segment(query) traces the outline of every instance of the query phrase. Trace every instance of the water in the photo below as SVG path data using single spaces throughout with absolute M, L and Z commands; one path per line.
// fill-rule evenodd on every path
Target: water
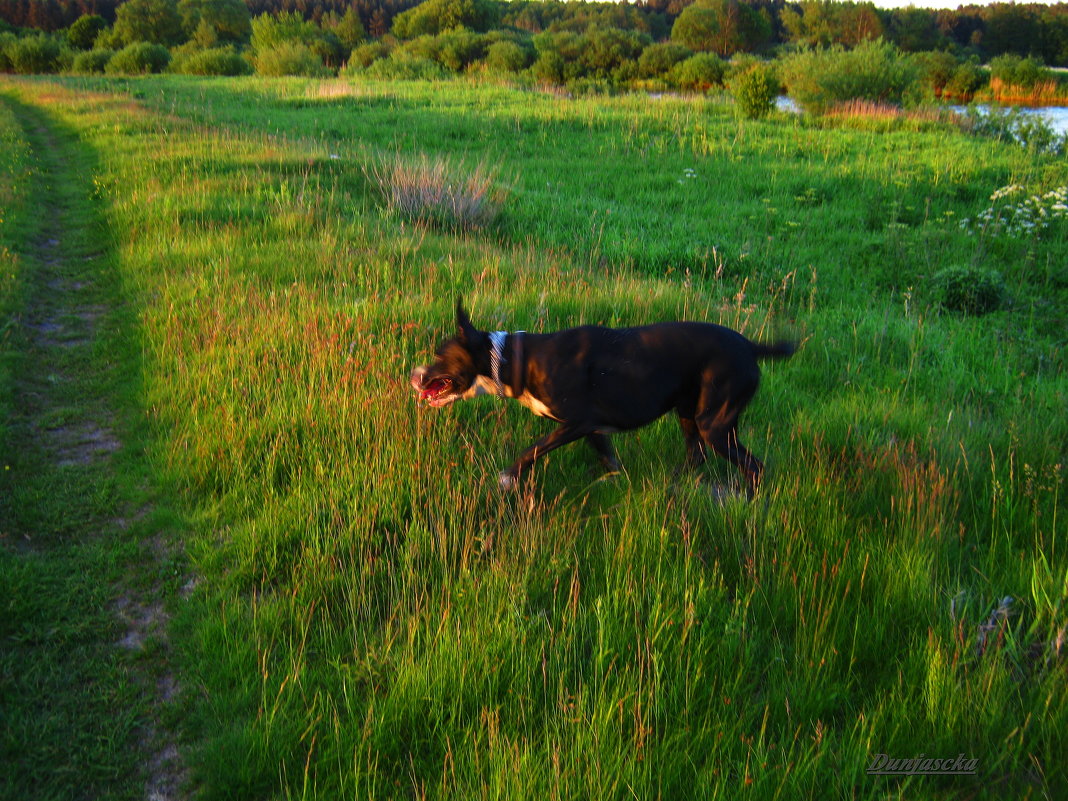
M 1068 134 L 1068 106 L 1049 106 L 1047 107 L 1019 107 L 1018 110 L 1026 114 L 1031 114 L 1043 118 L 1051 127 L 1055 131 L 1060 134 Z M 776 103 L 778 109 L 783 111 L 800 112 L 798 105 L 790 98 L 786 96 L 779 96 Z M 951 110 L 963 113 L 967 108 L 963 106 L 949 106 Z M 982 105 L 978 107 L 983 111 L 987 110 L 989 106 Z

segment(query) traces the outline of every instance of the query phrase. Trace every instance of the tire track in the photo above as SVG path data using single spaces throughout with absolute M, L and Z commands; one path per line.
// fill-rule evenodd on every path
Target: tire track
M 88 201 L 77 137 L 39 108 L 0 95 L 0 102 L 10 102 L 33 147 L 39 170 L 38 186 L 51 213 L 42 220 L 26 254 L 32 269 L 27 303 L 19 325 L 22 353 L 16 373 L 11 437 L 23 483 L 6 513 L 0 508 L 0 531 L 6 532 L 5 545 L 19 558 L 32 561 L 40 574 L 58 576 L 71 565 L 100 564 L 100 576 L 80 576 L 106 584 L 107 611 L 96 610 L 111 621 L 104 631 L 89 611 L 78 629 L 94 632 L 77 644 L 105 667 L 101 680 L 81 690 L 87 710 L 79 724 L 89 739 L 100 740 L 110 723 L 98 720 L 102 697 L 127 699 L 133 708 L 112 711 L 123 724 L 113 748 L 114 764 L 100 766 L 101 775 L 115 775 L 110 787 L 106 780 L 88 795 L 147 798 L 151 801 L 176 801 L 187 781 L 175 735 L 157 723 L 176 702 L 180 685 L 170 666 L 169 603 L 173 600 L 163 579 L 176 557 L 167 536 L 153 529 L 153 505 L 143 490 L 129 491 L 131 477 L 146 470 L 121 433 L 125 411 L 115 392 L 124 360 L 108 357 L 109 346 L 122 333 L 115 278 L 105 273 L 111 262 L 98 239 L 108 236 L 90 231 L 93 221 L 105 232 L 104 220 L 84 219 Z M 59 702 L 25 700 L 27 706 L 37 703 L 46 717 L 64 717 L 47 704 L 77 706 L 77 696 Z M 68 764 L 55 765 L 57 788 L 65 774 L 77 771 L 80 754 L 70 752 Z M 61 743 L 41 745 L 23 744 L 32 761 L 42 752 L 65 753 Z M 111 552 L 131 551 L 135 558 L 115 569 Z M 43 661 L 44 648 L 26 648 L 13 655 Z M 131 780 L 129 747 L 139 780 Z M 145 475 L 132 479 L 143 486 Z

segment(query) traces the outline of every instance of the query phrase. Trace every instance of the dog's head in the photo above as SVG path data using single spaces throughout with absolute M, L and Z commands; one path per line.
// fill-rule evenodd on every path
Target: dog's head
M 471 323 L 462 305 L 462 301 L 458 300 L 456 308 L 457 334 L 444 342 L 437 349 L 435 362 L 431 365 L 416 367 L 410 375 L 410 383 L 419 395 L 420 399 L 435 407 L 445 406 L 463 398 L 477 389 L 479 376 L 487 374 L 489 361 L 489 338 L 487 333 L 478 330 Z

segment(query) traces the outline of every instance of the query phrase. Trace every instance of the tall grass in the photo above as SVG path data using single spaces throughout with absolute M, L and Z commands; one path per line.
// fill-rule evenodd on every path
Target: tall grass
M 88 80 L 7 84 L 29 102 L 47 103 L 100 154 L 99 193 L 117 241 L 117 266 L 141 319 L 146 380 L 141 403 L 153 433 L 152 462 L 190 510 L 186 547 L 200 579 L 176 615 L 186 708 L 182 733 L 197 746 L 192 775 L 205 797 L 544 798 L 1002 797 L 1063 794 L 1068 701 L 1063 655 L 1065 558 L 1060 528 L 1065 439 L 1063 317 L 1068 238 L 1061 229 L 1040 240 L 972 237 L 958 225 L 1008 182 L 1055 185 L 1063 165 L 1042 153 L 964 136 L 950 126 L 881 132 L 831 129 L 794 120 L 741 121 L 716 101 L 632 98 L 569 100 L 516 90 L 453 85 L 143 79 L 120 83 Z M 451 329 L 450 306 L 461 292 L 481 328 L 544 330 L 583 323 L 629 324 L 679 318 L 719 321 L 763 339 L 788 326 L 805 341 L 795 359 L 769 368 L 742 435 L 770 466 L 758 503 L 721 499 L 732 472 L 715 464 L 699 477 L 672 477 L 684 453 L 674 420 L 617 438 L 624 474 L 603 482 L 580 446 L 555 452 L 518 497 L 498 494 L 495 474 L 545 428 L 522 409 L 482 399 L 437 414 L 415 405 L 404 378 Z M 402 223 L 382 205 L 364 170 L 386 148 L 418 161 L 496 165 L 515 182 L 494 236 Z M 927 277 L 949 263 L 999 269 L 1013 305 L 978 319 L 939 313 Z M 869 777 L 863 771 L 877 753 L 978 758 L 977 777 Z M 1013 614 L 989 622 L 1006 595 Z
M 1061 105 L 1068 103 L 1068 88 L 1060 81 L 1053 79 L 1044 81 L 1040 81 L 1028 86 L 1015 85 L 993 76 L 990 81 L 989 88 L 994 101 L 1001 103 L 1032 106 Z
M 453 164 L 442 156 L 432 157 L 425 154 L 414 158 L 397 154 L 381 158 L 367 168 L 369 177 L 378 188 L 389 208 L 410 220 L 454 230 L 473 231 L 485 228 L 497 220 L 506 193 L 500 186 L 497 170 L 482 163 L 468 170 L 463 163 Z

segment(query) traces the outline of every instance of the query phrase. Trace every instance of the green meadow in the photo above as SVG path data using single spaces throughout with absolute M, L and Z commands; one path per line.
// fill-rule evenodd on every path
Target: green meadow
M 724 98 L 577 98 L 470 82 L 386 83 L 299 79 L 0 79 L 0 93 L 0 697 L 4 798 L 140 797 L 156 777 L 150 746 L 166 731 L 182 756 L 173 782 L 202 799 L 799 799 L 1063 798 L 1068 792 L 1068 544 L 1060 498 L 1068 440 L 1068 222 L 1051 207 L 1028 228 L 990 196 L 1007 185 L 1035 199 L 1068 184 L 1064 160 L 931 121 L 738 117 Z M 554 451 L 515 495 L 498 490 L 497 473 L 550 424 L 489 396 L 440 411 L 419 406 L 406 378 L 453 329 L 458 295 L 480 328 L 538 331 L 589 323 L 627 325 L 682 318 L 724 323 L 756 339 L 796 337 L 802 346 L 792 360 L 769 364 L 740 434 L 769 467 L 755 502 L 717 491 L 739 478 L 724 462 L 678 475 L 684 444 L 673 418 L 614 438 L 624 472 L 606 480 L 583 444 Z M 14 420 L 33 415 L 26 376 L 38 368 L 25 324 L 49 300 L 40 273 L 70 265 L 96 285 L 105 324 L 66 369 L 81 379 L 63 409 L 107 405 L 122 448 L 82 466 L 55 463 Z M 398 159 L 446 162 L 457 174 L 488 170 L 502 199 L 498 220 L 476 231 L 421 224 L 388 209 L 373 178 L 375 166 Z M 133 583 L 165 609 L 166 626 L 141 649 L 118 649 L 114 608 Z M 877 755 L 974 760 L 975 775 L 867 775 Z M 996 272 L 1001 294 L 987 313 L 948 301 L 943 276 L 955 267 L 970 281 Z M 119 517 L 130 524 L 103 540 L 92 522 Z M 61 260 L 41 252 L 52 236 L 61 241 Z

